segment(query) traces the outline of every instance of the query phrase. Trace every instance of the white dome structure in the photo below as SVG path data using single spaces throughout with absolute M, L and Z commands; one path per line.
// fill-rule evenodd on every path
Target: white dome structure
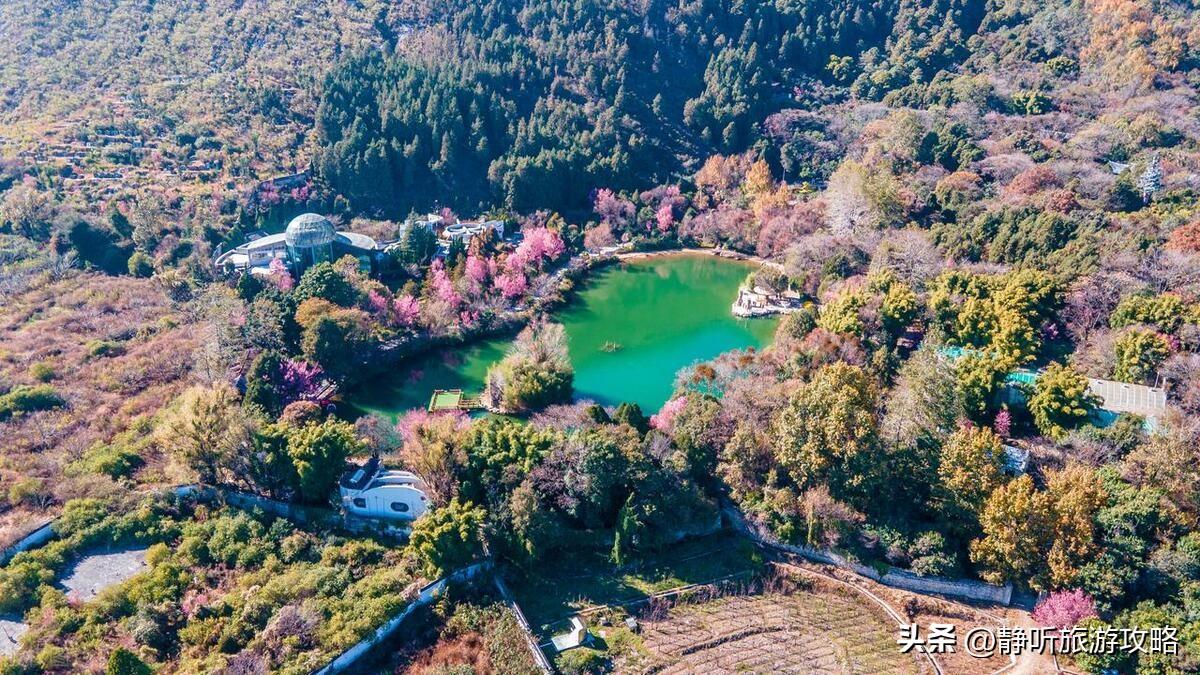
M 287 249 L 294 270 L 298 276 L 307 268 L 319 263 L 329 261 L 333 258 L 333 244 L 338 234 L 334 226 L 326 217 L 316 214 L 308 213 L 296 217 L 288 225 L 284 234 Z
M 322 215 L 311 213 L 307 213 L 296 217 L 288 225 L 285 232 L 285 239 L 288 246 L 309 247 L 331 245 L 336 236 L 336 230 L 331 222 Z

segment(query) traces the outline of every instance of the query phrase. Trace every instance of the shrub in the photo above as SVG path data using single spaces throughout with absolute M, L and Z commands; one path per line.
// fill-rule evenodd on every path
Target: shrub
M 105 675 L 150 675 L 152 671 L 137 655 L 122 647 L 118 647 L 110 656 L 105 671 Z
M 65 649 L 56 645 L 47 645 L 39 651 L 34 660 L 38 667 L 43 671 L 53 671 L 64 667 L 69 664 Z
M 144 463 L 138 452 L 121 443 L 112 444 L 97 444 L 85 451 L 83 455 L 71 468 L 86 473 L 106 475 L 114 479 L 128 477 Z
M 1097 405 L 1095 397 L 1090 394 L 1088 379 L 1072 367 L 1055 363 L 1050 365 L 1038 379 L 1028 405 L 1030 412 L 1039 431 L 1048 437 L 1057 440 L 1064 438 L 1068 430 L 1084 423 Z
M 1020 91 L 1013 94 L 1011 100 L 1011 105 L 1014 112 L 1018 114 L 1029 115 L 1040 115 L 1049 112 L 1052 108 L 1051 102 L 1050 98 L 1041 92 L 1033 91 Z
M 44 482 L 40 479 L 33 477 L 24 477 L 17 480 L 9 487 L 7 495 L 8 500 L 13 506 L 26 505 L 33 505 L 46 495 Z
M 1149 330 L 1133 329 L 1118 338 L 1115 344 L 1116 365 L 1114 371 L 1114 378 L 1124 382 L 1141 383 L 1154 379 L 1160 365 L 1170 356 L 1170 345 L 1162 335 Z
M 57 377 L 57 372 L 53 364 L 47 361 L 43 361 L 33 364 L 30 368 L 29 373 L 32 378 L 40 382 L 45 383 L 49 382 Z
M 127 264 L 129 274 L 135 277 L 142 278 L 148 278 L 153 275 L 154 271 L 153 261 L 149 256 L 142 252 L 138 251 L 133 253 L 130 257 Z
M 1187 309 L 1180 296 L 1173 294 L 1163 294 L 1159 295 L 1130 295 L 1123 298 L 1110 316 L 1110 324 L 1114 329 L 1136 324 L 1147 324 L 1152 325 L 1167 333 L 1174 333 L 1184 320 Z
M 441 577 L 474 561 L 482 552 L 481 531 L 485 516 L 484 510 L 469 502 L 462 502 L 455 498 L 447 506 L 433 511 L 415 522 L 410 538 L 409 547 L 423 563 L 425 574 L 431 578 Z
M 608 661 L 601 652 L 588 648 L 582 647 L 567 652 L 558 658 L 556 664 L 559 670 L 568 675 L 585 675 L 604 672 L 607 670 Z
M 6 394 L 0 396 L 0 421 L 5 421 L 18 414 L 64 407 L 65 401 L 51 385 L 42 384 L 32 386 L 22 385 L 16 387 Z
M 86 343 L 85 347 L 87 358 L 92 359 L 120 356 L 125 353 L 125 347 L 119 342 L 108 340 L 91 340 Z
M 336 484 L 345 463 L 346 458 L 361 453 L 366 445 L 356 437 L 353 426 L 345 422 L 331 419 L 319 424 L 311 424 L 289 431 L 287 451 L 295 470 L 298 494 L 303 501 L 317 503 L 325 500 Z
M 332 263 L 322 262 L 308 269 L 301 278 L 294 292 L 295 297 L 300 301 L 312 298 L 320 298 L 344 307 L 350 307 L 355 304 L 358 294 L 350 282 L 337 271 Z
M 568 358 L 565 333 L 561 324 L 539 323 L 531 325 L 522 331 L 504 359 L 488 370 L 484 396 L 488 405 L 506 412 L 525 412 L 558 403 L 568 403 L 573 393 L 574 373 Z

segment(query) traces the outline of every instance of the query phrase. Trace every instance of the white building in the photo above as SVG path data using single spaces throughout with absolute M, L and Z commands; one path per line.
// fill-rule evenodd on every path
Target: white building
M 215 265 L 223 271 L 247 271 L 264 275 L 274 259 L 282 260 L 297 279 L 308 268 L 321 262 L 332 261 L 346 255 L 358 258 L 362 267 L 367 271 L 371 270 L 381 250 L 375 240 L 363 234 L 345 231 L 337 231 L 333 223 L 326 218 L 316 214 L 304 214 L 293 219 L 284 232 L 260 237 L 221 254 L 215 259 Z
M 503 238 L 505 233 L 504 222 L 500 220 L 487 220 L 485 221 L 460 221 L 445 228 L 442 233 L 442 237 L 447 241 L 461 240 L 465 243 L 489 230 L 495 231 L 497 238 Z
M 417 475 L 405 471 L 384 469 L 376 456 L 363 466 L 351 468 L 341 479 L 339 489 L 343 508 L 346 513 L 362 517 L 378 519 L 412 521 L 424 514 L 428 507 L 428 498 L 424 481 Z

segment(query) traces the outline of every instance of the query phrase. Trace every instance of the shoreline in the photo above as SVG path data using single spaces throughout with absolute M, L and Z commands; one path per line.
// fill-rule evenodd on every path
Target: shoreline
M 595 273 L 609 266 L 627 261 L 646 260 L 676 256 L 710 256 L 733 262 L 775 264 L 749 255 L 723 249 L 685 248 L 673 248 L 650 251 L 584 253 L 571 259 L 564 267 L 563 279 L 572 281 L 571 287 L 554 298 L 509 314 L 502 320 L 485 329 L 478 329 L 468 334 L 415 340 L 379 359 L 373 367 L 365 364 L 358 378 L 337 388 L 337 393 L 343 396 L 361 388 L 405 363 L 428 356 L 441 350 L 467 347 L 490 340 L 509 339 L 538 314 L 552 317 L 576 300 L 576 295 L 595 277 Z M 741 316 L 730 306 L 730 313 L 737 319 L 758 318 L 773 318 L 769 313 L 756 317 Z M 339 404 L 348 404 L 347 398 L 340 398 Z M 353 404 L 349 405 L 361 412 L 366 411 Z M 378 366 L 386 360 L 386 367 Z
M 648 259 L 673 255 L 705 255 L 735 261 L 753 263 L 774 268 L 782 272 L 783 267 L 781 263 L 757 256 L 730 249 L 720 248 L 686 247 L 644 251 L 633 251 L 610 254 L 614 258 L 620 261 Z

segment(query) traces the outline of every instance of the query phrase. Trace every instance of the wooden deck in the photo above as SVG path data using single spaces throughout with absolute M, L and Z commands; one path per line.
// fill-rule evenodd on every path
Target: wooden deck
M 461 410 L 462 411 L 470 411 L 484 408 L 478 396 L 469 396 L 459 389 L 451 390 L 435 390 L 432 395 L 427 410 L 432 413 Z

